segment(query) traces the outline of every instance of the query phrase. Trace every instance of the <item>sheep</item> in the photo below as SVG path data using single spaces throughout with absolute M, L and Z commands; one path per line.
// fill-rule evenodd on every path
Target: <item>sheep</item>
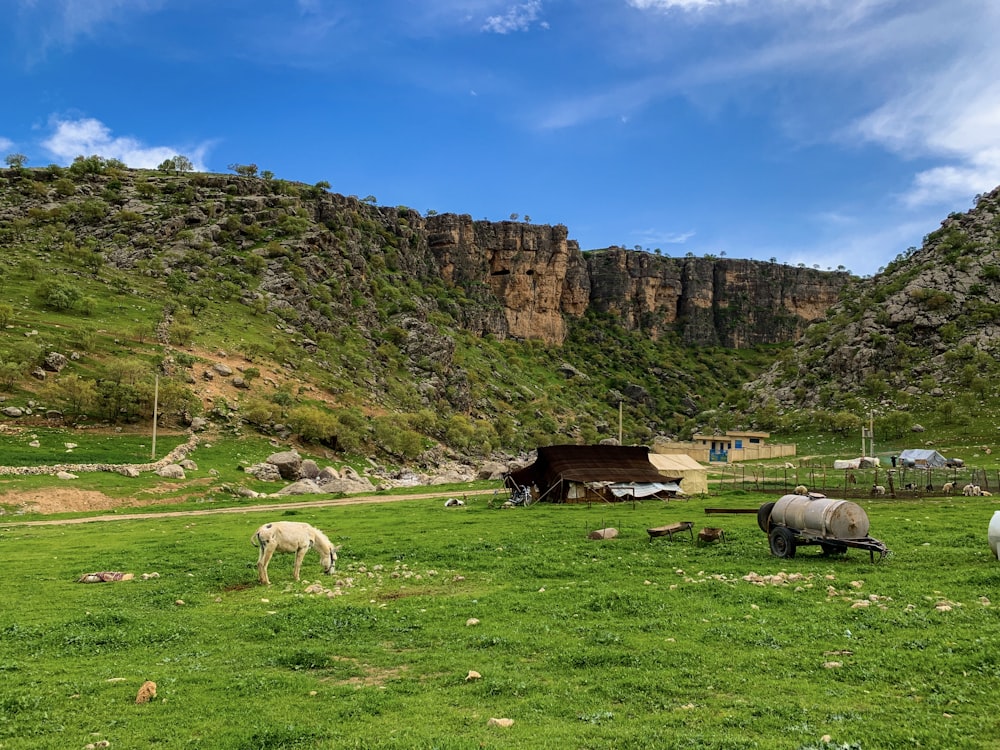
M 797 485 L 794 489 L 794 494 L 799 495 L 807 495 L 808 491 L 807 487 L 803 485 Z
M 964 496 L 974 496 L 980 493 L 976 491 L 980 488 L 976 485 L 970 483 L 963 486 L 962 492 Z
M 991 497 L 992 493 L 988 491 L 984 490 L 981 490 L 980 495 L 986 497 Z
M 258 528 L 251 539 L 252 543 L 260 548 L 257 565 L 260 584 L 270 585 L 267 570 L 269 563 L 274 552 L 295 552 L 294 580 L 299 582 L 301 565 L 307 551 L 311 548 L 315 547 L 320 556 L 324 573 L 333 575 L 340 545 L 334 546 L 322 531 L 306 523 L 282 521 L 265 524 Z
M 444 507 L 448 508 L 455 507 L 460 507 L 465 506 L 466 503 L 463 500 L 455 498 L 450 498 L 444 502 Z
M 944 494 L 949 495 L 954 491 L 955 483 L 953 482 L 947 482 L 942 486 L 942 490 Z
M 883 496 L 886 494 L 886 490 L 884 486 L 880 485 L 874 485 L 871 494 L 878 496 Z

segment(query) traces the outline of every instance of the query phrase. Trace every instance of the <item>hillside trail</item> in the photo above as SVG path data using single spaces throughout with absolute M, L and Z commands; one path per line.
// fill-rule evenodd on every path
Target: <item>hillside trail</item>
M 409 500 L 436 499 L 460 496 L 464 497 L 486 495 L 493 495 L 497 490 L 491 489 L 456 492 L 434 492 L 399 495 L 361 495 L 334 499 L 302 501 L 274 504 L 259 504 L 200 509 L 188 511 L 169 511 L 158 513 L 146 513 L 142 512 L 108 515 L 99 515 L 67 519 L 48 519 L 25 521 L 11 521 L 0 518 L 0 528 L 77 524 L 129 520 L 148 520 L 167 517 L 182 517 L 224 514 L 266 512 L 310 508 L 376 503 L 400 502 Z

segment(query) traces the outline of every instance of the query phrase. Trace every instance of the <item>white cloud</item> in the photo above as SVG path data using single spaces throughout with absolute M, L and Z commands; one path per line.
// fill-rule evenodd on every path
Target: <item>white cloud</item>
M 628 5 L 641 10 L 668 10 L 676 8 L 682 10 L 700 10 L 711 7 L 729 5 L 743 5 L 746 0 L 628 0 Z
M 0 151 L 7 151 L 15 146 L 12 140 L 0 136 Z
M 684 244 L 696 235 L 696 231 L 676 232 L 665 232 L 661 230 L 649 229 L 635 231 L 631 234 L 641 241 L 639 244 L 646 246 L 653 246 L 661 244 Z
M 482 31 L 501 34 L 506 34 L 519 31 L 527 31 L 535 21 L 539 19 L 542 9 L 541 0 L 530 0 L 522 4 L 512 6 L 502 15 L 489 16 L 483 26 Z M 542 26 L 546 26 L 543 21 Z
M 131 168 L 155 168 L 165 160 L 179 154 L 185 155 L 192 161 L 195 171 L 206 171 L 203 162 L 207 146 L 203 144 L 192 149 L 185 149 L 174 146 L 149 146 L 132 137 L 114 137 L 107 126 L 92 117 L 75 120 L 52 120 L 53 134 L 41 143 L 52 155 L 67 163 L 79 156 L 97 155 L 120 160 Z

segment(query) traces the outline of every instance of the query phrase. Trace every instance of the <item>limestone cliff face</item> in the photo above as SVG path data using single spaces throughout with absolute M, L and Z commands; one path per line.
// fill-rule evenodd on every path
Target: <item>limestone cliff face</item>
M 590 289 L 586 263 L 576 242 L 569 240 L 566 226 L 545 226 L 504 222 L 473 221 L 470 216 L 450 214 L 428 218 L 426 223 L 428 247 L 437 260 L 442 275 L 447 282 L 463 286 L 478 283 L 486 283 L 504 312 L 504 329 L 490 332 L 523 338 L 540 339 L 548 343 L 561 343 L 566 337 L 566 316 L 580 316 L 587 310 Z
M 668 258 L 617 248 L 587 254 L 591 280 L 591 304 L 598 310 L 618 315 L 626 327 L 647 329 L 654 336 L 671 327 L 679 331 L 686 342 L 702 345 L 720 345 L 733 348 L 794 340 L 809 323 L 822 317 L 838 300 L 840 291 L 849 281 L 849 274 L 826 272 L 760 261 L 699 258 Z
M 506 222 L 473 221 L 470 216 L 446 215 L 427 217 L 425 225 L 428 246 L 445 281 L 468 288 L 479 283 L 487 286 L 504 314 L 486 331 L 559 344 L 565 339 L 568 319 L 581 316 L 590 308 L 617 316 L 626 328 L 645 330 L 655 337 L 673 328 L 690 344 L 719 345 L 734 348 L 792 340 L 836 302 L 841 289 L 849 282 L 849 275 L 754 261 L 699 258 L 669 258 L 617 248 L 582 254 L 576 241 L 569 240 L 565 226 L 544 226 Z

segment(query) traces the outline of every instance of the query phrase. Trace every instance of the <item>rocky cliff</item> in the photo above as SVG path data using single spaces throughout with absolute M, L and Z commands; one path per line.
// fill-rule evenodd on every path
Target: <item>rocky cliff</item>
M 239 294 L 245 303 L 285 311 L 318 332 L 336 330 L 347 322 L 364 329 L 377 325 L 380 313 L 375 279 L 388 272 L 429 285 L 441 284 L 464 293 L 446 306 L 472 333 L 540 340 L 557 346 L 566 340 L 568 322 L 591 309 L 615 316 L 626 328 L 656 337 L 674 329 L 688 344 L 736 348 L 794 340 L 806 324 L 821 317 L 850 279 L 849 275 L 761 262 L 706 258 L 671 258 L 618 248 L 582 253 L 565 226 L 481 221 L 455 214 L 425 216 L 405 207 L 382 207 L 313 186 L 233 175 L 165 173 L 108 168 L 95 156 L 66 170 L 2 170 L 0 214 L 7 240 L 48 254 L 57 244 L 52 238 L 61 232 L 83 259 L 127 271 L 138 269 L 204 285 L 196 294 L 211 293 L 210 277 L 238 285 L 226 294 Z
M 427 218 L 425 225 L 428 244 L 446 281 L 459 285 L 486 284 L 504 312 L 500 327 L 489 332 L 559 344 L 565 339 L 567 318 L 580 317 L 589 309 L 616 316 L 625 327 L 658 336 L 672 328 L 691 345 L 718 345 L 735 348 L 794 340 L 810 322 L 820 319 L 850 281 L 850 275 L 755 261 L 702 258 L 670 258 L 615 247 L 583 254 L 564 226 L 542 226 L 503 222 L 472 221 L 471 217 L 451 214 Z

